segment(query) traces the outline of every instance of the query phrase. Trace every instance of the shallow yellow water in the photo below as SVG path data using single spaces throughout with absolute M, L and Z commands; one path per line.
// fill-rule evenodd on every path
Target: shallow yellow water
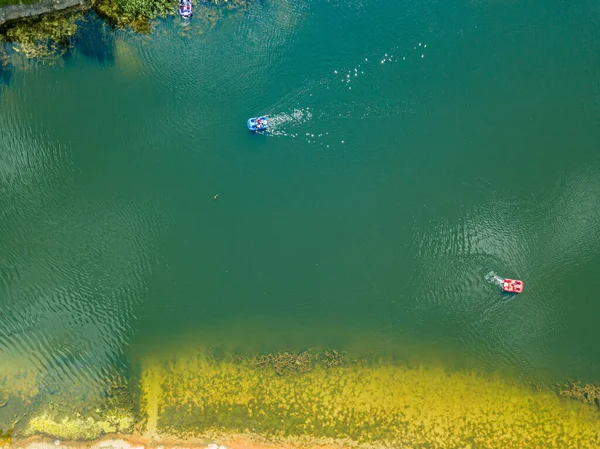
M 417 447 L 447 448 L 464 447 L 513 448 L 555 447 L 568 448 L 596 447 L 600 442 L 598 435 L 599 416 L 596 408 L 560 398 L 553 392 L 535 392 L 526 387 L 497 378 L 482 376 L 469 371 L 448 372 L 438 367 L 410 368 L 383 364 L 379 366 L 346 366 L 329 369 L 319 368 L 304 374 L 293 373 L 280 376 L 268 369 L 257 368 L 249 361 L 215 361 L 200 357 L 186 357 L 168 362 L 148 364 L 144 370 L 142 390 L 151 403 L 159 403 L 151 407 L 148 423 L 158 423 L 157 431 L 167 433 L 191 432 L 197 435 L 210 430 L 269 434 L 281 437 L 309 435 L 317 439 L 330 438 L 359 442 L 402 443 Z

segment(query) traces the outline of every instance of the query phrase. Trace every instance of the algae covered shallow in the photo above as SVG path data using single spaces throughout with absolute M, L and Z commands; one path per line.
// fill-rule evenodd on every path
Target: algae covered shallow
M 3 36 L 8 42 L 13 43 L 13 47 L 15 51 L 23 54 L 29 58 L 35 58 L 39 60 L 48 59 L 54 59 L 63 54 L 68 50 L 71 41 L 76 34 L 81 17 L 80 13 L 68 12 L 63 12 L 57 14 L 31 19 L 23 20 L 12 24 L 2 31 Z
M 63 440 L 89 440 L 113 433 L 151 437 L 159 441 L 163 438 L 203 439 L 225 442 L 240 438 L 257 441 L 277 442 L 291 446 L 326 444 L 350 447 L 472 448 L 592 448 L 600 444 L 598 425 L 600 415 L 596 407 L 560 397 L 550 389 L 534 390 L 520 383 L 467 370 L 453 371 L 434 366 L 411 367 L 392 363 L 348 359 L 334 364 L 319 361 L 318 353 L 312 352 L 310 362 L 303 369 L 277 370 L 275 366 L 264 364 L 264 356 L 227 356 L 218 358 L 205 354 L 144 361 L 138 387 L 139 403 L 128 411 L 117 404 L 110 410 L 85 414 L 64 413 L 64 409 L 44 410 L 28 421 L 21 435 L 42 435 Z M 295 365 L 307 355 L 296 354 Z
M 600 444 L 598 429 L 599 415 L 595 408 L 559 398 L 551 391 L 533 391 L 521 385 L 467 371 L 451 372 L 435 367 L 412 368 L 386 364 L 375 365 L 356 363 L 333 368 L 317 367 L 308 373 L 279 375 L 275 371 L 257 366 L 254 360 L 238 361 L 226 360 L 216 361 L 199 357 L 149 364 L 143 371 L 142 389 L 145 395 L 148 422 L 157 423 L 155 431 L 159 434 L 201 434 L 208 431 L 239 433 L 247 432 L 282 438 L 313 437 L 316 441 L 329 439 L 362 443 L 377 443 L 395 446 L 439 448 L 460 447 L 513 448 L 571 448 L 594 447 Z

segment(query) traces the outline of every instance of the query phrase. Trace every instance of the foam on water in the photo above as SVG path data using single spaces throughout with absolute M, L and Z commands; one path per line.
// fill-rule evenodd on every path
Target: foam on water
M 489 271 L 484 277 L 484 279 L 488 282 L 493 284 L 502 285 L 504 279 L 497 275 L 494 271 Z
M 333 68 L 328 74 L 316 75 L 314 79 L 307 79 L 299 86 L 291 90 L 278 101 L 270 107 L 271 111 L 282 111 L 269 113 L 269 130 L 264 134 L 277 137 L 303 138 L 307 144 L 325 145 L 328 149 L 332 145 L 346 143 L 343 136 L 333 136 L 327 131 L 322 131 L 330 121 L 387 117 L 412 112 L 413 108 L 400 99 L 386 97 L 375 100 L 365 101 L 362 97 L 350 96 L 346 102 L 339 103 L 339 91 L 340 87 L 349 91 L 354 87 L 366 89 L 378 84 L 380 78 L 388 76 L 386 68 L 381 65 L 406 61 L 407 57 L 414 59 L 418 58 L 417 53 L 407 51 L 402 57 L 398 56 L 400 46 L 396 46 L 382 54 L 376 52 L 345 68 Z M 320 101 L 324 98 L 329 99 L 327 108 L 314 106 L 317 97 Z M 289 109 L 285 109 L 291 104 L 297 105 Z
M 298 108 L 290 111 L 272 114 L 269 115 L 269 128 L 270 126 L 269 134 L 275 136 L 290 136 L 295 137 L 299 134 L 290 133 L 288 130 L 301 125 L 305 124 L 313 119 L 313 115 L 309 108 Z

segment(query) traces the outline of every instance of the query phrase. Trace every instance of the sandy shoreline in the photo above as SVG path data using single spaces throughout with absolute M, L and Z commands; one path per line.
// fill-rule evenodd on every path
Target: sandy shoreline
M 37 436 L 24 439 L 13 440 L 10 445 L 5 446 L 5 448 L 24 449 L 54 449 L 58 448 L 69 449 L 79 448 L 92 449 L 141 449 L 149 447 L 157 448 L 182 449 L 229 449 L 228 447 L 214 443 L 206 444 L 200 441 L 190 441 L 183 444 L 172 441 L 169 442 L 150 438 L 119 435 L 109 435 L 97 441 L 63 441 Z
M 332 442 L 328 444 L 314 444 L 300 441 L 274 442 L 269 443 L 257 441 L 261 437 L 248 435 L 245 438 L 241 436 L 225 438 L 221 441 L 208 442 L 204 439 L 197 438 L 157 437 L 151 437 L 139 435 L 107 435 L 106 437 L 93 441 L 63 441 L 40 436 L 35 436 L 23 439 L 13 440 L 10 444 L 4 445 L 2 449 L 140 449 L 152 448 L 157 449 L 293 449 L 297 448 L 312 449 L 343 449 L 350 448 L 354 445 Z

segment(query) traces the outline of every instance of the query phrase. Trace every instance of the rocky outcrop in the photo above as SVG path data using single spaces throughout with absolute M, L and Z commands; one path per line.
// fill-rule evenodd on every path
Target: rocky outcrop
M 91 3 L 90 0 L 42 0 L 38 2 L 30 4 L 21 4 L 5 6 L 0 8 L 0 27 L 11 21 L 27 18 L 39 16 L 46 14 L 73 8 L 86 7 Z

